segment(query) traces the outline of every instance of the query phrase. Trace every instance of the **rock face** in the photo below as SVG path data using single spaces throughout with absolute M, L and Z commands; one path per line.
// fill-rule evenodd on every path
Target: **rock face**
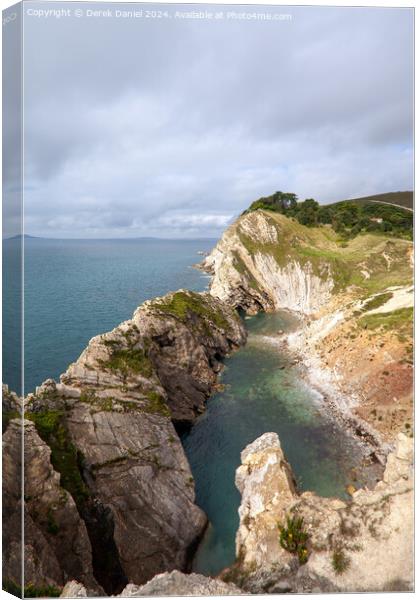
M 239 595 L 243 593 L 241 589 L 232 584 L 228 584 L 216 579 L 193 573 L 188 575 L 175 570 L 173 571 L 160 574 L 156 576 L 143 586 L 137 586 L 133 584 L 127 585 L 119 596 L 125 598 L 130 597 L 153 596 L 212 596 Z M 74 598 L 87 597 L 87 591 L 81 584 L 75 581 L 70 581 L 64 588 L 60 597 Z
M 243 593 L 238 587 L 232 584 L 228 584 L 220 580 L 194 573 L 187 575 L 178 571 L 173 571 L 169 573 L 163 573 L 156 576 L 144 586 L 139 587 L 129 584 L 123 591 L 121 595 L 123 597 L 158 596 L 208 596 L 231 595 L 239 595 Z
M 158 573 L 175 568 L 186 569 L 206 524 L 206 516 L 195 504 L 194 483 L 188 462 L 173 424 L 191 423 L 204 408 L 205 401 L 212 392 L 224 356 L 245 341 L 244 327 L 236 313 L 208 294 L 196 294 L 182 291 L 143 304 L 135 313 L 132 320 L 123 323 L 109 333 L 93 338 L 78 360 L 69 367 L 58 383 L 49 379 L 26 399 L 26 415 L 34 424 L 45 449 L 50 446 L 52 465 L 60 474 L 67 501 L 80 515 L 92 549 L 92 560 L 87 559 L 96 579 L 108 594 L 120 592 L 127 583 L 142 584 Z M 68 552 L 68 560 L 75 560 L 77 544 L 82 545 L 81 531 L 74 527 L 72 534 L 74 540 Z M 32 437 L 28 442 L 28 452 L 37 452 Z M 72 577 L 92 587 L 87 579 L 72 573 Z M 53 580 L 61 586 L 63 580 L 54 576 Z
M 24 506 L 25 541 L 25 586 L 40 589 L 50 586 L 61 586 L 67 577 L 75 577 L 97 595 L 103 591 L 94 578 L 92 570 L 91 548 L 85 525 L 79 515 L 74 501 L 69 493 L 60 486 L 60 476 L 53 468 L 50 461 L 51 451 L 38 435 L 32 422 L 24 420 L 25 501 Z M 22 422 L 14 418 L 10 423 L 3 437 L 3 467 L 4 489 L 3 503 L 4 545 L 7 549 L 3 571 L 4 579 L 10 584 L 20 587 L 21 575 L 21 557 L 20 522 L 22 508 L 20 478 L 22 464 L 21 460 Z
M 251 315 L 261 310 L 270 311 L 281 309 L 289 309 L 311 315 L 330 299 L 334 283 L 330 265 L 327 260 L 315 266 L 310 260 L 293 252 L 294 246 L 300 242 L 299 235 L 291 221 L 280 215 L 269 215 L 260 210 L 242 216 L 225 232 L 215 248 L 202 264 L 202 268 L 213 275 L 210 290 L 211 294 L 232 305 L 241 308 Z
M 235 484 L 241 494 L 242 500 L 239 510 L 240 524 L 236 538 L 236 550 L 237 556 L 241 556 L 245 569 L 249 565 L 261 569 L 270 564 L 272 557 L 278 555 L 279 548 L 278 537 L 278 523 L 285 520 L 285 509 L 297 496 L 292 471 L 283 454 L 277 434 L 268 432 L 246 447 L 241 454 L 241 465 L 236 472 Z
M 321 498 L 310 492 L 298 494 L 291 478 L 290 469 L 284 458 L 277 435 L 269 432 L 246 448 L 242 454 L 242 464 L 237 471 L 237 483 L 242 495 L 240 511 L 240 525 L 237 536 L 237 564 L 224 573 L 225 580 L 233 581 L 248 591 L 257 593 L 290 591 L 298 593 L 311 592 L 403 591 L 413 589 L 413 441 L 403 434 L 398 435 L 395 452 L 389 454 L 383 478 L 372 490 L 363 489 L 355 492 L 351 501 L 347 502 L 332 498 Z M 307 546 L 309 559 L 301 565 L 296 556 L 280 547 L 278 525 L 285 525 L 286 515 L 303 518 L 304 527 L 309 535 Z
M 209 293 L 220 299 L 251 314 L 261 311 L 288 309 L 300 314 L 302 325 L 296 333 L 287 339 L 288 345 L 308 367 L 308 374 L 313 375 L 311 383 L 326 395 L 338 400 L 335 408 L 348 414 L 349 422 L 360 423 L 372 436 L 374 430 L 380 432 L 379 441 L 391 442 L 400 430 L 410 433 L 412 429 L 413 349 L 412 333 L 413 305 L 412 241 L 382 235 L 362 234 L 344 243 L 329 226 L 306 227 L 280 214 L 262 210 L 257 210 L 243 215 L 226 231 L 213 251 L 203 260 L 202 268 L 213 275 Z

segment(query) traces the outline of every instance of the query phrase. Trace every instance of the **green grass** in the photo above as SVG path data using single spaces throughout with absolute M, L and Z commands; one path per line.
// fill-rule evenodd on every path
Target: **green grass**
M 349 567 L 351 562 L 349 557 L 347 557 L 342 549 L 337 549 L 339 550 L 334 550 L 331 561 L 335 573 L 339 575 L 344 573 Z
M 61 591 L 58 587 L 50 585 L 44 584 L 46 585 L 36 586 L 30 583 L 23 588 L 23 598 L 42 597 L 60 597 Z M 7 592 L 19 598 L 22 598 L 22 587 L 11 580 L 5 579 L 3 582 L 3 589 Z
M 117 348 L 112 344 L 111 356 L 106 360 L 98 360 L 99 364 L 104 368 L 120 374 L 125 378 L 133 374 L 139 374 L 149 378 L 153 373 L 153 367 L 151 362 L 143 349 L 123 348 Z
M 361 309 L 361 311 L 366 312 L 373 310 L 382 306 L 388 302 L 393 296 L 392 292 L 385 292 L 387 293 L 380 294 L 375 296 L 365 303 Z
M 402 192 L 395 192 L 372 195 L 370 196 L 343 200 L 357 203 L 364 204 L 371 202 L 378 202 L 395 204 L 405 208 L 409 208 L 413 209 L 413 191 L 404 191 Z M 339 203 L 344 201 L 338 201 L 331 205 Z
M 410 308 L 403 308 L 387 313 L 377 313 L 360 317 L 358 322 L 361 327 L 365 329 L 374 330 L 380 329 L 383 331 L 390 331 L 394 332 L 400 336 L 403 336 L 412 334 L 413 320 L 413 314 L 414 310 L 411 306 Z
M 81 466 L 83 459 L 83 455 L 76 448 L 71 441 L 65 422 L 64 415 L 64 411 L 54 410 L 46 410 L 48 411 L 26 413 L 26 417 L 34 422 L 36 428 L 39 435 L 43 440 L 51 449 L 51 461 L 54 469 L 60 473 L 60 485 L 70 493 L 78 506 L 83 505 L 90 495 L 89 491 L 81 476 Z
M 195 315 L 201 318 L 209 321 L 213 323 L 218 327 L 224 329 L 229 329 L 229 323 L 221 311 L 214 308 L 204 296 L 198 293 L 180 291 L 171 295 L 169 299 L 162 300 L 158 300 L 153 303 L 153 307 L 163 312 L 173 316 L 185 322 L 187 318 Z

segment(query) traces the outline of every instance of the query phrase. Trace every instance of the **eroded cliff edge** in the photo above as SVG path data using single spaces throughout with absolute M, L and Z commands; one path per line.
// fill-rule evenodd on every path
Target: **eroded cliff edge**
M 174 569 L 186 569 L 206 524 L 206 516 L 195 504 L 194 481 L 174 424 L 181 426 L 192 422 L 204 409 L 205 401 L 214 389 L 224 356 L 245 342 L 245 330 L 236 312 L 210 295 L 181 290 L 142 304 L 132 317 L 107 334 L 94 337 L 78 360 L 60 377 L 60 383 L 49 379 L 25 399 L 25 488 L 39 490 L 34 497 L 25 495 L 25 510 L 36 524 L 36 530 L 28 526 L 25 543 L 38 549 L 41 540 L 46 567 L 28 568 L 26 585 L 41 588 L 47 585 L 61 587 L 66 580 L 74 578 L 94 592 L 118 593 L 129 582 L 141 585 L 158 573 Z M 20 490 L 13 484 L 20 446 L 20 422 L 9 409 L 10 420 L 4 438 L 4 458 L 6 509 L 16 504 Z M 5 580 L 18 585 L 20 549 L 17 538 L 4 571 Z
M 413 416 L 412 394 L 413 362 L 413 245 L 409 240 L 378 233 L 364 233 L 345 241 L 328 225 L 307 227 L 281 214 L 260 209 L 240 216 L 227 230 L 201 267 L 212 275 L 210 293 L 233 307 L 243 309 L 247 314 L 286 309 L 301 315 L 301 325 L 296 333 L 283 337 L 282 342 L 304 362 L 312 384 L 325 394 L 354 429 L 363 429 L 363 434 L 377 444 L 384 443 L 387 452 L 399 430 L 412 434 Z

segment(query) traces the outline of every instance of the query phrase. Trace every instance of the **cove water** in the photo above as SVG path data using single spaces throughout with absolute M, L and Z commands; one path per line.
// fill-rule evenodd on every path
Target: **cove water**
M 247 345 L 225 360 L 225 369 L 220 380 L 225 386 L 224 391 L 213 396 L 208 402 L 207 409 L 182 441 L 190 463 L 196 484 L 197 503 L 207 514 L 210 524 L 194 559 L 193 571 L 213 576 L 235 561 L 235 536 L 239 523 L 238 510 L 240 502 L 240 495 L 234 484 L 236 468 L 240 465 L 240 453 L 247 445 L 266 432 L 278 432 L 283 450 L 291 465 L 300 491 L 311 490 L 322 496 L 348 497 L 345 488 L 350 482 L 358 487 L 374 482 L 376 474 L 374 467 L 364 467 L 362 473 L 359 469 L 364 461 L 364 449 L 328 416 L 318 394 L 306 385 L 299 367 L 291 364 L 291 359 L 275 339 L 279 329 L 286 332 L 296 326 L 296 322 L 287 312 L 268 315 L 259 315 L 246 321 L 249 333 Z

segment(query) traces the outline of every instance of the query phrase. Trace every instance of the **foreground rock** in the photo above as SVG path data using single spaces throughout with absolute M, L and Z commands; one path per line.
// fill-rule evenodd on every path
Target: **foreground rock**
M 194 573 L 187 575 L 178 571 L 173 571 L 170 573 L 164 573 L 156 576 L 146 584 L 140 587 L 129 584 L 123 591 L 121 595 L 123 597 L 156 596 L 208 596 L 231 595 L 238 595 L 243 593 L 238 587 L 232 584 L 228 584 L 220 580 Z
M 128 584 L 119 597 L 164 596 L 212 596 L 239 595 L 243 593 L 241 589 L 232 584 L 228 584 L 216 579 L 193 573 L 188 575 L 177 571 L 159 574 L 143 586 L 137 586 L 133 584 Z M 87 597 L 87 591 L 81 584 L 75 581 L 70 581 L 64 588 L 60 597 L 74 598 Z
M 34 590 L 43 590 L 63 585 L 67 577 L 75 577 L 96 595 L 104 592 L 93 577 L 91 547 L 85 525 L 79 515 L 74 501 L 70 494 L 60 486 L 60 476 L 53 468 L 50 461 L 51 451 L 38 435 L 32 422 L 24 420 L 23 423 L 24 431 L 25 489 L 24 518 L 25 552 L 25 587 Z M 3 479 L 4 489 L 3 502 L 4 546 L 7 550 L 3 566 L 3 576 L 8 588 L 12 586 L 19 587 L 21 579 L 21 530 L 20 523 L 22 511 L 20 476 L 21 472 L 22 421 L 14 419 L 10 423 L 3 437 Z
M 242 496 L 240 511 L 240 525 L 237 535 L 237 561 L 234 567 L 225 571 L 223 577 L 250 592 L 311 592 L 404 591 L 413 589 L 413 441 L 403 434 L 398 435 L 395 452 L 389 454 L 383 478 L 373 490 L 357 490 L 350 502 L 327 498 L 321 498 L 310 492 L 299 495 L 291 477 L 291 470 L 284 458 L 277 435 L 269 433 L 262 436 L 244 450 L 241 457 L 242 464 L 237 471 L 237 484 Z M 307 544 L 308 561 L 301 565 L 297 556 L 280 547 L 278 525 L 285 525 L 287 516 L 301 517 L 309 537 Z
M 193 552 L 206 525 L 206 516 L 195 504 L 194 480 L 173 422 L 181 425 L 190 423 L 204 410 L 205 402 L 215 386 L 223 357 L 246 340 L 243 325 L 235 312 L 210 295 L 180 291 L 144 304 L 135 313 L 132 320 L 123 323 L 109 333 L 93 338 L 78 360 L 69 367 L 59 383 L 49 379 L 26 399 L 26 416 L 33 422 L 32 437 L 28 438 L 28 452 L 35 452 L 42 438 L 44 467 L 59 473 L 67 504 L 81 516 L 83 528 L 62 529 L 59 546 L 53 551 L 56 557 L 65 551 L 68 561 L 75 561 L 88 535 L 93 558 L 86 555 L 86 568 L 92 570 L 96 580 L 108 594 L 119 593 L 128 582 L 142 584 L 157 574 L 174 568 L 187 569 Z M 39 573 L 40 580 L 46 576 L 59 587 L 63 582 L 51 559 L 51 570 Z M 70 576 L 92 587 L 91 583 L 73 570 L 65 570 Z M 28 471 L 27 476 L 36 483 L 38 473 Z M 48 446 L 51 450 L 51 465 L 49 461 Z

